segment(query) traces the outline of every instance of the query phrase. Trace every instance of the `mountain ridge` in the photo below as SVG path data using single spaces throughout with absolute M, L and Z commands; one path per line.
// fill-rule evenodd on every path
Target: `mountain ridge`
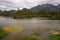
M 52 4 L 41 4 L 43 5 L 38 5 L 29 9 L 25 8 L 21 9 L 24 10 L 34 10 L 38 11 L 42 9 L 51 10 L 56 10 L 60 9 L 60 4 L 59 4 L 56 6 Z M 15 12 L 17 10 L 11 10 L 9 11 Z M 1 10 L 0 10 L 1 13 L 3 11 Z
M 43 9 L 52 10 L 57 10 L 60 6 L 59 7 L 52 4 L 44 4 L 36 6 L 30 9 L 33 10 L 39 10 Z

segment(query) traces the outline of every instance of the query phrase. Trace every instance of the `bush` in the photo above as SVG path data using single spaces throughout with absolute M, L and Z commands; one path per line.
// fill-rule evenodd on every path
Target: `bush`
M 0 29 L 0 39 L 1 39 L 7 36 L 9 34 L 1 28 Z

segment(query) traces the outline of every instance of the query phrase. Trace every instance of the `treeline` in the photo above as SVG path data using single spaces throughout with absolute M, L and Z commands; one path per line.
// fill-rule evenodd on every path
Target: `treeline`
M 15 19 L 19 19 L 32 18 L 45 18 L 55 20 L 60 20 L 60 10 L 50 10 L 42 9 L 38 11 L 27 9 L 19 10 L 18 8 L 18 10 L 14 12 L 15 11 L 8 11 L 0 12 L 0 16 L 11 17 Z

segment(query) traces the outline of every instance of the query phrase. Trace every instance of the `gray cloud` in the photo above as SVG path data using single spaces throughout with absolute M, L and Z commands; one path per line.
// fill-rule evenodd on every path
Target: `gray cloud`
M 60 0 L 0 0 L 0 10 L 8 10 L 20 8 L 20 9 L 25 8 L 29 8 L 39 5 L 48 3 L 56 5 L 60 4 Z

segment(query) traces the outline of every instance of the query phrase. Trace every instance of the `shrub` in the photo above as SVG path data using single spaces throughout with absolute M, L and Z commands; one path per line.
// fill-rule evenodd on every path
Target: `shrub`
M 7 36 L 9 34 L 1 28 L 0 29 L 0 39 L 1 39 Z

